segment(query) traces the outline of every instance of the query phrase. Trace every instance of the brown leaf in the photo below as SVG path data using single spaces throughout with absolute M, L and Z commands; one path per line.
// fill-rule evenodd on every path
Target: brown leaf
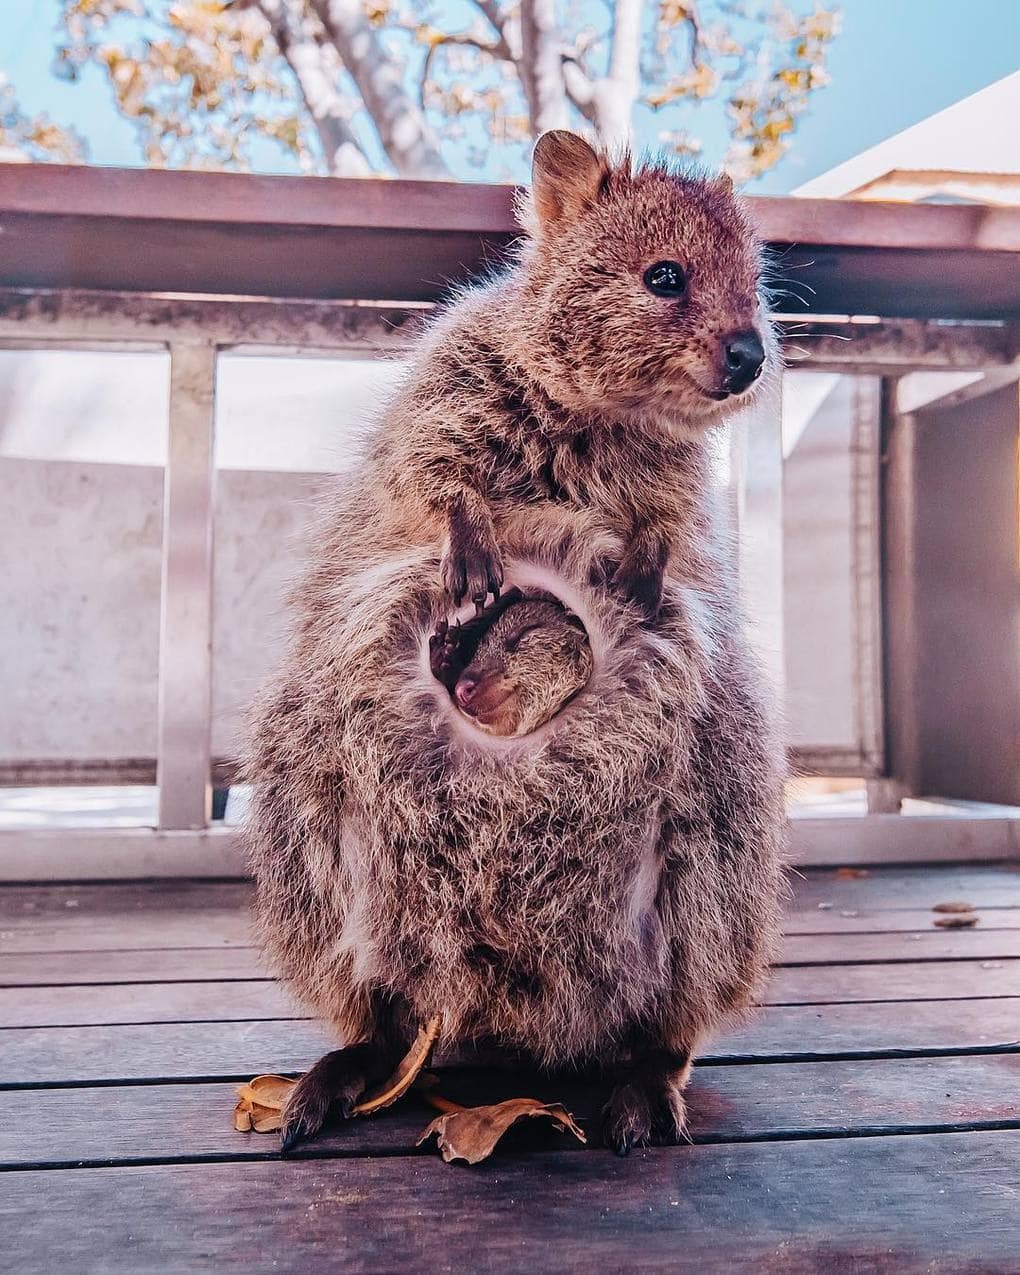
M 295 1080 L 272 1074 L 258 1076 L 237 1088 L 238 1100 L 234 1110 L 234 1128 L 239 1131 L 271 1132 L 280 1128 L 282 1124 L 282 1110 Z
M 296 1081 L 279 1075 L 268 1074 L 255 1077 L 249 1083 L 240 1085 L 237 1091 L 240 1098 L 270 1109 L 282 1110 Z
M 406 1093 L 426 1064 L 439 1034 L 441 1019 L 437 1016 L 420 1030 L 411 1048 L 399 1064 L 392 1076 L 382 1085 L 364 1097 L 353 1109 L 354 1115 L 366 1115 L 389 1106 Z
M 974 906 L 970 903 L 959 901 L 949 901 L 936 904 L 932 909 L 934 912 L 951 914 L 960 913 L 969 913 L 974 911 Z
M 869 870 L 863 868 L 845 867 L 841 867 L 836 870 L 836 877 L 840 879 L 855 879 L 866 878 L 870 876 Z
M 934 926 L 945 929 L 956 929 L 973 927 L 978 923 L 979 917 L 974 913 L 959 913 L 952 915 L 936 917 L 933 921 Z
M 547 1104 L 531 1098 L 518 1098 L 487 1106 L 466 1108 L 440 1115 L 429 1124 L 417 1141 L 419 1146 L 435 1133 L 444 1160 L 448 1163 L 459 1158 L 470 1164 L 475 1164 L 487 1158 L 505 1133 L 518 1120 L 529 1117 L 546 1117 L 559 1129 L 571 1133 L 583 1144 L 587 1138 L 561 1103 Z
M 295 1080 L 277 1075 L 259 1075 L 237 1088 L 238 1100 L 234 1110 L 234 1128 L 239 1131 L 272 1132 L 281 1128 L 283 1111 Z M 384 1084 L 363 1098 L 353 1109 L 354 1115 L 367 1115 L 389 1106 L 406 1093 L 427 1062 L 440 1030 L 441 1019 L 436 1017 L 420 1030 L 413 1044 L 392 1075 Z

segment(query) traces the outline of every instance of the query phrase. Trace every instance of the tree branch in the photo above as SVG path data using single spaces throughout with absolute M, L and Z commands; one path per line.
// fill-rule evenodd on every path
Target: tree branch
M 483 15 L 506 47 L 505 59 L 517 63 L 521 57 L 521 47 L 519 23 L 516 19 L 516 12 L 512 10 L 507 13 L 503 12 L 496 0 L 473 0 L 474 5 Z
M 640 61 L 642 10 L 642 0 L 615 0 L 611 51 L 608 75 L 594 85 L 593 102 L 596 126 L 603 141 L 607 146 L 622 146 L 630 142 L 633 107 L 640 88 Z
M 349 123 L 342 97 L 337 90 L 337 69 L 329 66 L 329 46 L 324 47 L 318 38 L 323 33 L 314 30 L 303 4 L 288 0 L 257 0 L 257 6 L 269 22 L 273 37 L 282 55 L 291 67 L 320 140 L 330 174 L 338 176 L 368 176 L 373 172 L 372 167 Z
M 563 61 L 563 73 L 565 90 L 570 101 L 585 119 L 594 124 L 596 120 L 596 116 L 594 100 L 595 90 L 594 82 L 572 53 L 564 53 L 562 57 Z
M 520 0 L 521 56 L 517 67 L 528 105 L 532 132 L 536 135 L 549 129 L 569 127 L 569 117 L 562 56 L 562 43 L 557 23 L 554 0 Z
M 425 107 L 425 91 L 434 57 L 439 48 L 450 45 L 474 48 L 481 52 L 487 53 L 500 60 L 513 61 L 505 41 L 502 36 L 490 42 L 463 32 L 458 34 L 444 35 L 431 41 L 422 66 L 419 90 L 419 101 L 423 111 Z
M 366 17 L 360 0 L 311 0 L 311 5 L 356 85 L 366 109 L 371 117 L 387 155 L 400 175 L 419 178 L 443 178 L 451 175 L 439 151 L 437 141 L 421 109 L 406 90 L 399 68 L 388 54 L 378 35 Z

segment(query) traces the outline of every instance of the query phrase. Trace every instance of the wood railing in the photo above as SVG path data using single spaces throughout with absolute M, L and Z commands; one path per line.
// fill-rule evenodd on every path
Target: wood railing
M 0 833 L 0 878 L 232 875 L 240 867 L 233 833 L 209 822 L 213 772 L 227 780 L 230 760 L 212 752 L 212 645 L 216 492 L 214 445 L 217 358 L 226 351 L 372 356 L 400 352 L 445 283 L 492 259 L 514 235 L 509 189 L 394 182 L 349 182 L 78 169 L 18 169 L 17 178 L 0 169 L 0 348 L 169 351 L 168 449 L 165 469 L 156 757 L 106 760 L 106 769 L 53 758 L 15 756 L 0 737 L 0 781 L 70 782 L 88 777 L 155 778 L 160 794 L 156 829 Z M 867 378 L 874 403 L 863 461 L 854 471 L 854 687 L 860 739 L 842 751 L 820 739 L 799 748 L 799 766 L 816 773 L 857 775 L 869 782 L 872 813 L 864 819 L 795 820 L 794 855 L 803 862 L 839 862 L 852 836 L 855 861 L 1012 856 L 1020 851 L 1018 825 L 1011 816 L 905 818 L 895 813 L 903 796 L 932 795 L 1018 802 L 1015 735 L 1006 735 L 1020 680 L 1011 626 L 1016 620 L 1016 482 L 989 483 L 1015 444 L 1020 263 L 1020 212 L 762 199 L 753 205 L 760 224 L 810 305 L 803 316 L 779 316 L 800 369 Z M 780 421 L 776 414 L 756 430 L 735 430 L 732 471 L 751 606 L 783 659 L 783 457 Z M 986 592 L 967 590 L 951 605 L 940 602 L 938 560 L 958 552 L 953 523 L 966 527 L 967 570 Z M 954 661 L 967 690 L 952 695 L 957 721 L 942 720 L 927 669 L 952 680 Z M 959 721 L 967 693 L 985 716 Z M 980 531 L 965 503 L 986 497 Z M 944 509 L 939 489 L 950 476 L 954 505 Z M 827 653 L 796 648 L 796 657 L 824 662 Z M 953 647 L 966 636 L 981 658 Z M 956 372 L 950 386 L 930 374 Z M 785 665 L 795 650 L 786 634 Z

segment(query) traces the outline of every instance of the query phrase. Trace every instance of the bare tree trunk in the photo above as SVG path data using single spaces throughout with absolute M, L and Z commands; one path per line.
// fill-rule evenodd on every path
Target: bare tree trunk
M 329 171 L 332 175 L 362 177 L 371 175 L 373 170 L 349 124 L 343 101 L 336 87 L 340 63 L 332 65 L 328 50 L 319 43 L 302 0 L 259 0 L 258 6 L 269 21 L 276 44 L 292 68 L 321 143 Z
M 389 159 L 401 176 L 420 178 L 443 178 L 451 175 L 440 153 L 436 139 L 422 112 L 405 88 L 399 67 L 393 63 L 365 15 L 360 0 L 311 0 L 312 7 L 356 85 Z
M 603 142 L 609 147 L 618 148 L 629 144 L 632 133 L 632 112 L 640 87 L 640 59 L 642 12 L 642 0 L 615 0 L 613 26 L 612 50 L 608 75 L 593 86 L 592 101 L 596 126 Z
M 532 131 L 535 136 L 548 129 L 569 127 L 569 115 L 563 67 L 562 38 L 557 24 L 554 0 L 521 0 L 520 9 L 521 39 L 521 57 L 517 67 L 528 105 Z

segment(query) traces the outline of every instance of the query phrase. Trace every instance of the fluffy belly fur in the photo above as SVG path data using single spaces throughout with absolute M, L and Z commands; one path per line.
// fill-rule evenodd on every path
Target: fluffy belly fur
M 388 994 L 420 1022 L 440 1013 L 448 1040 L 492 1039 L 549 1064 L 604 1057 L 625 1048 L 629 1032 L 645 1027 L 689 1049 L 703 1031 L 750 999 L 768 956 L 778 894 L 779 776 L 739 648 L 713 631 L 710 606 L 694 592 L 672 584 L 654 630 L 638 628 L 614 599 L 586 585 L 588 564 L 561 550 L 539 562 L 512 564 L 508 582 L 552 588 L 586 623 L 596 664 L 589 685 L 557 717 L 524 740 L 493 739 L 464 724 L 422 656 L 436 599 L 419 581 L 434 579 L 433 561 L 413 556 L 380 573 L 354 575 L 345 585 L 346 610 L 300 645 L 261 709 L 250 768 L 255 794 L 249 837 L 262 929 L 271 953 L 294 988 L 350 1042 L 366 1030 L 372 995 Z

